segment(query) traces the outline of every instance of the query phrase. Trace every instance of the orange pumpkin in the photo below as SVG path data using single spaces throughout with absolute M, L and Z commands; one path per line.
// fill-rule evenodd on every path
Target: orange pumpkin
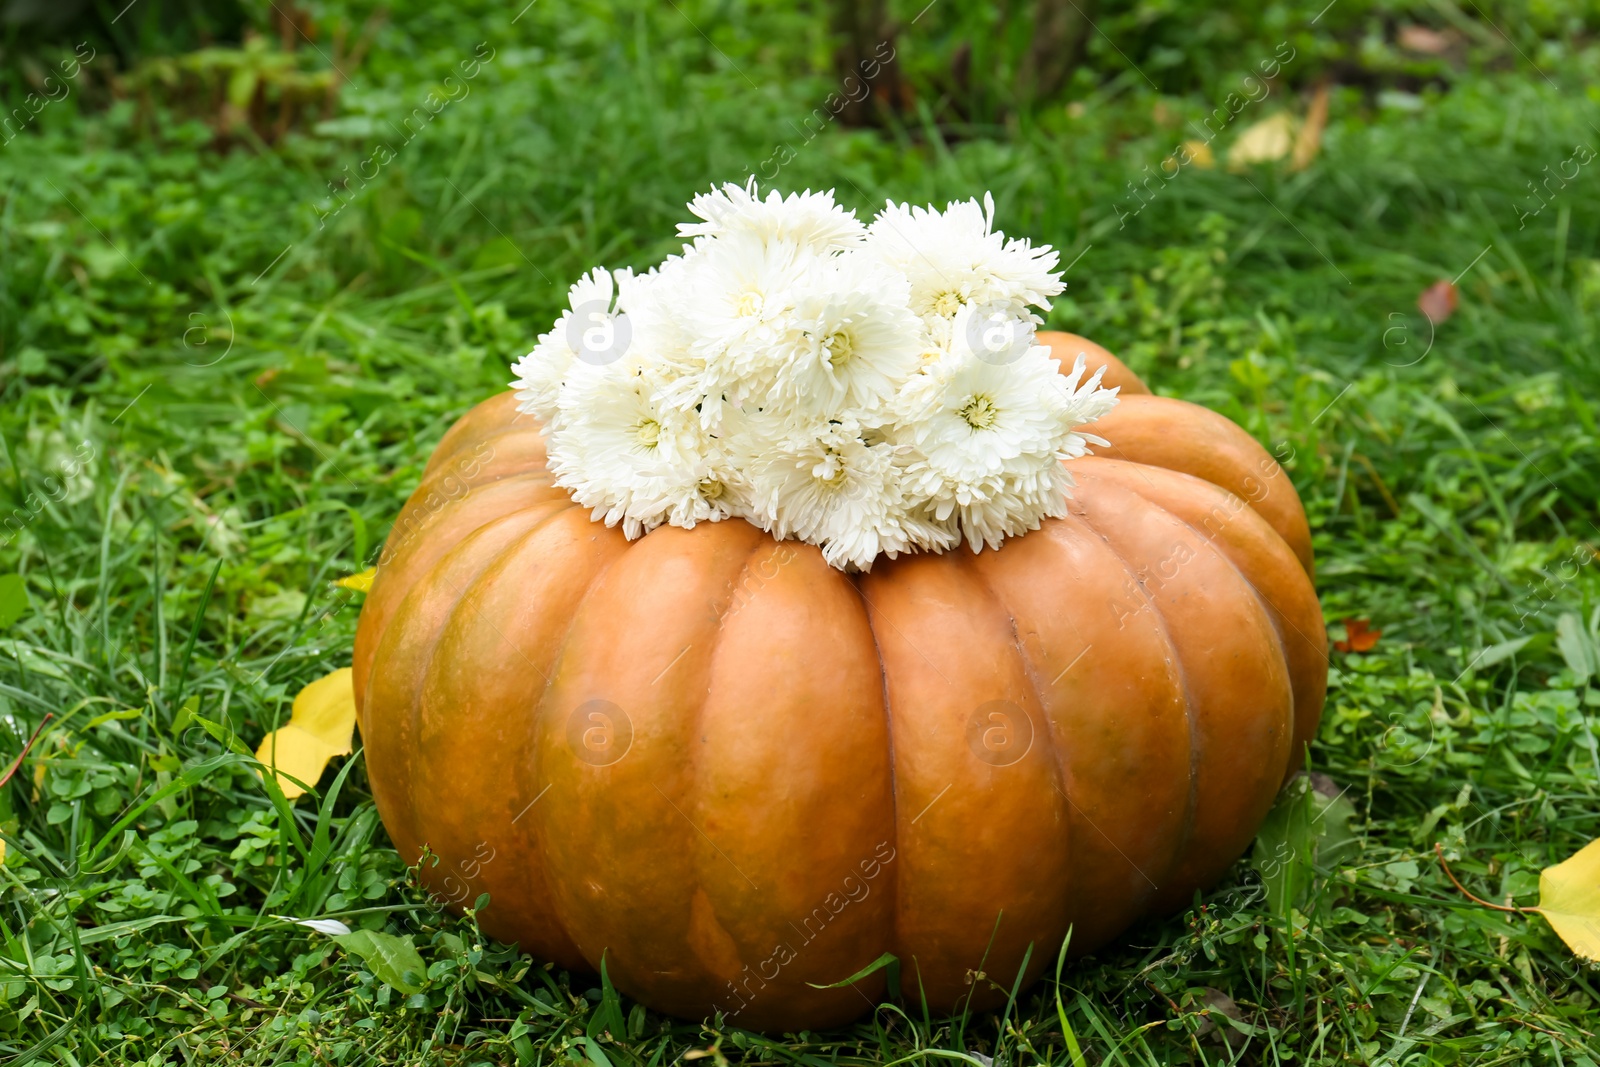
M 590 519 L 547 474 L 539 429 L 506 392 L 475 407 L 446 434 L 395 527 L 361 616 L 354 656 L 356 694 L 374 797 L 395 844 L 431 889 L 461 907 L 490 894 L 479 920 L 486 932 L 569 969 L 606 970 L 618 988 L 656 1009 L 693 1018 L 724 1010 L 735 1025 L 770 1030 L 836 1025 L 867 1012 L 885 993 L 884 972 L 830 989 L 887 951 L 900 958 L 905 988 L 937 1009 L 998 1004 L 1032 946 L 1024 980 L 1035 978 L 1069 931 L 1076 954 L 1102 946 L 1138 918 L 1178 909 L 1240 856 L 1317 726 L 1326 689 L 1326 647 L 1304 511 L 1287 476 L 1253 438 L 1219 414 L 1150 392 L 1106 350 L 1069 334 L 1041 334 L 1066 366 L 1082 350 L 1123 393 L 1116 411 L 1091 428 L 1113 444 L 1070 465 L 1077 483 L 1068 515 L 991 551 L 906 555 L 853 577 L 827 566 L 813 545 L 778 541 L 742 520 L 657 530 L 634 542 Z

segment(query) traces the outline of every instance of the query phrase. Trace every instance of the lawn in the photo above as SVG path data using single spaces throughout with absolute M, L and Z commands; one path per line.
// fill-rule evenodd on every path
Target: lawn
M 0 1062 L 21 1063 L 765 1063 L 1328 1063 L 1600 1063 L 1600 978 L 1536 916 L 1481 907 L 1451 885 L 1434 845 L 1470 892 L 1501 905 L 1536 905 L 1539 873 L 1600 834 L 1600 178 L 1600 15 L 1591 4 L 1369 3 L 1097 8 L 1068 69 L 1041 69 L 1028 19 L 958 0 L 901 5 L 870 106 L 842 109 L 827 11 L 754 2 L 369 4 L 249 5 L 213 24 L 153 1 L 6 44 L 0 182 L 0 575 L 0 672 L 0 764 L 32 745 L 0 793 Z M 1242 424 L 1285 463 L 1310 512 L 1330 637 L 1369 622 L 1377 643 L 1335 652 L 1309 794 L 1288 793 L 1255 850 L 1194 905 L 1019 992 L 1006 1012 L 937 1018 L 908 1000 L 840 1032 L 769 1035 L 657 1016 L 590 975 L 571 975 L 491 941 L 420 892 L 377 820 L 358 749 L 294 805 L 269 796 L 247 755 L 306 683 L 348 663 L 361 594 L 333 583 L 368 566 L 439 436 L 467 407 L 500 389 L 586 268 L 658 263 L 695 192 L 752 174 L 779 189 L 830 188 L 857 210 L 994 193 L 1001 228 L 1060 248 L 1069 286 L 1048 323 L 1101 341 L 1163 393 L 1210 405 Z M 418 992 L 399 992 L 329 937 L 292 919 L 326 919 L 412 938 L 427 967 Z M 1329 117 L 1313 154 L 1229 167 L 1229 151 L 1265 120 L 1312 124 L 1321 88 Z

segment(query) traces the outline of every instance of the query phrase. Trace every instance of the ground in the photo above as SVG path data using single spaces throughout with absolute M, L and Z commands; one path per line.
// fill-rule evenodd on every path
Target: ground
M 1469 891 L 1498 904 L 1537 904 L 1539 871 L 1600 835 L 1600 568 L 1597 563 L 1600 236 L 1593 15 L 1577 7 L 1344 4 L 1322 10 L 1155 7 L 1101 15 L 1076 74 L 1037 100 L 1011 93 L 1006 34 L 983 33 L 984 4 L 901 11 L 893 61 L 906 75 L 867 126 L 835 110 L 827 24 L 819 14 L 755 5 L 397 5 L 385 21 L 360 4 L 323 4 L 314 21 L 196 52 L 120 51 L 114 38 L 48 42 L 7 75 L 13 120 L 0 147 L 0 524 L 0 695 L 0 756 L 9 762 L 51 715 L 0 797 L 0 1053 L 20 1062 L 460 1063 L 887 1062 L 946 1057 L 1012 1063 L 1597 1063 L 1596 977 L 1536 915 L 1489 910 L 1456 891 L 1434 844 Z M 695 191 L 754 173 L 778 189 L 832 188 L 852 207 L 994 194 L 1002 228 L 1060 248 L 1069 286 L 1049 323 L 1102 341 L 1157 388 L 1224 411 L 1281 458 L 1307 503 L 1335 653 L 1311 796 L 1289 795 L 1251 857 L 1193 906 L 1019 994 L 1006 1013 L 930 1020 L 910 1002 L 840 1032 L 764 1036 L 670 1019 L 490 942 L 417 891 L 378 823 L 359 756 L 335 761 L 316 796 L 275 804 L 226 731 L 254 745 L 305 683 L 347 663 L 361 595 L 331 582 L 366 566 L 439 436 L 465 408 L 500 388 L 583 269 L 658 262 Z M 427 966 L 420 993 L 400 994 L 325 934 L 274 917 L 325 918 L 412 938 Z M 1229 167 L 1229 149 L 1274 114 L 1312 125 L 1322 85 L 1329 117 L 1313 155 Z M 1369 620 L 1377 643 L 1350 642 L 1345 620 Z M 1002 77 L 940 81 L 958 63 Z

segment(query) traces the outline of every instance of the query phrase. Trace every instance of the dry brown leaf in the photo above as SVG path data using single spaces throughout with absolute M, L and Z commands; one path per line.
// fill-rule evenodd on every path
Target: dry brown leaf
M 1342 652 L 1367 653 L 1375 647 L 1383 631 L 1369 629 L 1369 620 L 1365 618 L 1343 620 L 1346 631 L 1346 640 L 1334 642 L 1335 648 Z
M 1330 89 L 1327 83 L 1322 83 L 1315 91 L 1306 117 L 1294 142 L 1290 167 L 1294 171 L 1299 171 L 1310 165 L 1319 154 L 1329 111 Z
M 1453 283 L 1445 280 L 1439 280 L 1422 292 L 1418 297 L 1417 304 L 1420 311 L 1435 325 L 1443 323 L 1456 311 L 1458 304 L 1458 289 Z
M 1413 24 L 1408 24 L 1400 27 L 1397 34 L 1397 42 L 1402 49 L 1415 53 L 1430 55 L 1438 55 L 1447 51 L 1453 43 L 1450 37 L 1445 34 L 1427 27 Z
M 1196 1036 L 1212 1035 L 1215 1040 L 1235 1048 L 1242 1046 L 1249 1039 L 1247 1034 L 1231 1026 L 1219 1023 L 1210 1015 L 1219 1014 L 1240 1023 L 1244 1023 L 1244 1014 L 1235 1001 L 1227 993 L 1212 987 L 1202 987 L 1201 1001 L 1205 1008 Z

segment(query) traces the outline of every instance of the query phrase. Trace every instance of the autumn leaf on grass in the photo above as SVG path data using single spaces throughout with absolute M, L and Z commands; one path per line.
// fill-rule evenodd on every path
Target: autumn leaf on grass
M 1565 861 L 1542 871 L 1540 878 L 1540 904 L 1538 910 L 1576 955 L 1589 961 L 1600 961 L 1600 840 L 1595 840 Z
M 1162 164 L 1163 173 L 1174 176 L 1186 163 L 1201 169 L 1212 170 L 1215 166 L 1215 157 L 1208 142 L 1197 140 L 1185 140 L 1180 146 L 1180 150 L 1188 155 L 1187 161 L 1181 160 L 1177 154 L 1167 157 Z
M 362 572 L 337 579 L 333 584 L 339 587 L 365 593 L 370 590 L 377 572 L 377 567 L 371 567 Z
M 1342 652 L 1367 653 L 1375 647 L 1383 631 L 1369 629 L 1370 620 L 1365 618 L 1359 619 L 1345 619 L 1346 640 L 1334 642 L 1335 648 Z
M 1295 171 L 1303 170 L 1312 163 L 1320 151 L 1323 133 L 1328 119 L 1330 92 L 1329 85 L 1325 82 L 1315 90 L 1306 118 L 1295 139 L 1291 159 L 1290 170 Z
M 1414 24 L 1400 26 L 1395 40 L 1403 50 L 1426 55 L 1440 55 L 1449 50 L 1454 42 L 1452 37 L 1431 28 Z
M 1454 874 L 1445 858 L 1442 844 L 1435 844 L 1435 851 L 1447 877 L 1464 896 L 1478 904 L 1498 911 L 1542 915 L 1556 933 L 1578 957 L 1593 962 L 1600 962 L 1600 839 L 1591 842 L 1568 859 L 1541 871 L 1539 884 L 1540 900 L 1538 907 L 1520 907 L 1493 903 L 1470 893 Z
M 1441 324 L 1454 314 L 1458 306 L 1458 289 L 1451 281 L 1439 280 L 1422 292 L 1418 297 L 1417 304 L 1420 311 L 1435 325 Z
M 293 800 L 307 791 L 285 775 L 312 785 L 316 784 L 330 758 L 351 752 L 356 715 L 352 669 L 341 668 L 307 685 L 295 698 L 289 723 L 264 737 L 256 754 L 261 762 L 276 770 L 276 779 L 286 798 Z
M 1294 141 L 1295 125 L 1293 117 L 1288 112 L 1279 112 L 1252 125 L 1243 131 L 1230 148 L 1228 155 L 1229 170 L 1241 171 L 1251 165 L 1277 161 L 1289 156 Z

